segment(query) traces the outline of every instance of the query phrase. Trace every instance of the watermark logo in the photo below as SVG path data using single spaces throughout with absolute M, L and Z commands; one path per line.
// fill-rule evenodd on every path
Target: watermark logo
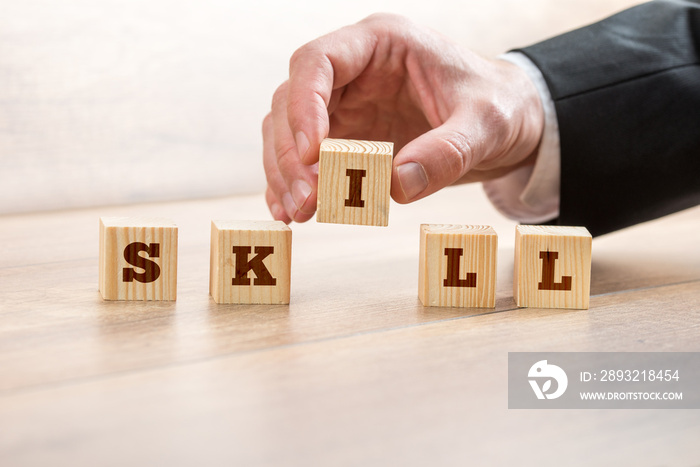
M 700 409 L 700 352 L 508 352 L 508 408 L 544 410 L 573 409 Z
M 568 384 L 568 379 L 564 370 L 558 366 L 552 364 L 548 364 L 546 360 L 541 360 L 532 365 L 528 373 L 529 382 L 534 392 L 538 399 L 556 399 L 563 395 L 567 388 Z M 552 380 L 556 381 L 556 388 L 553 392 L 549 392 L 552 388 Z M 542 380 L 542 385 L 539 384 Z

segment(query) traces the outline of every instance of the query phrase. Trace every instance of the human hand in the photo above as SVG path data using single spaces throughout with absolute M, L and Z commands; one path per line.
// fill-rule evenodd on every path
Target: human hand
M 274 219 L 303 222 L 311 218 L 315 211 L 320 142 L 326 137 L 386 141 L 393 141 L 396 151 L 392 171 L 391 195 L 399 204 L 415 201 L 457 182 L 483 181 L 501 176 L 520 166 L 533 162 L 544 125 L 543 111 L 536 88 L 519 67 L 504 61 L 486 59 L 460 47 L 437 33 L 420 27 L 400 16 L 379 14 L 310 42 L 296 51 L 290 60 L 290 77 L 274 94 L 271 111 L 263 121 L 263 158 L 268 183 L 266 200 Z

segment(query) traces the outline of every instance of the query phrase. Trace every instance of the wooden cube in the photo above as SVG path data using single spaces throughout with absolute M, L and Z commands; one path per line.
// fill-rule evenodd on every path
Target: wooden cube
M 393 143 L 354 140 L 326 139 L 320 145 L 317 206 L 317 222 L 364 225 L 388 226 L 393 150 Z
M 459 225 L 421 225 L 419 268 L 419 298 L 424 306 L 460 307 L 495 307 L 495 293 L 497 261 L 497 234 L 491 226 Z
M 292 230 L 281 221 L 237 221 L 213 220 L 211 228 L 210 270 L 210 293 L 216 303 L 255 304 L 288 304 L 290 300 Z
M 171 220 L 157 218 L 122 217 L 104 217 L 100 219 L 99 242 L 99 289 L 104 300 L 176 300 L 177 286 L 177 268 L 178 228 Z
M 592 236 L 585 227 L 541 226 L 521 225 L 516 227 L 514 271 L 514 296 L 517 306 L 522 307 L 588 309 L 590 293 L 591 257 Z

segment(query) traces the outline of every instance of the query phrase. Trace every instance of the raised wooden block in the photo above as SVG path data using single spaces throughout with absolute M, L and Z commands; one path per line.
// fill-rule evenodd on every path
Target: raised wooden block
M 524 307 L 588 309 L 590 293 L 591 257 L 592 236 L 585 227 L 544 226 L 521 225 L 516 227 L 514 271 L 514 296 L 517 306 Z
M 288 304 L 290 300 L 292 230 L 281 221 L 237 221 L 213 220 L 211 228 L 210 270 L 210 293 L 216 303 L 257 304 Z
M 393 143 L 335 139 L 326 139 L 320 144 L 317 207 L 317 222 L 364 225 L 387 226 L 390 206 L 390 193 L 393 151 Z
M 425 224 L 421 226 L 419 268 L 419 298 L 424 306 L 462 307 L 495 307 L 495 292 L 497 261 L 497 234 L 491 226 L 457 225 L 429 225 Z
M 178 228 L 171 220 L 157 218 L 119 217 L 104 217 L 100 219 L 99 244 L 99 289 L 104 300 L 176 300 L 177 286 L 177 266 Z

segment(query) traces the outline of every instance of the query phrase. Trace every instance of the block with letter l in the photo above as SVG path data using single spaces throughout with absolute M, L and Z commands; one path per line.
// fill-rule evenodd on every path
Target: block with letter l
M 516 227 L 514 271 L 514 296 L 517 306 L 523 307 L 588 309 L 590 293 L 592 238 L 586 227 L 521 225 Z
M 495 295 L 497 247 L 497 235 L 493 228 L 488 226 L 462 225 L 433 225 L 421 224 L 419 263 L 419 298 L 424 306 L 460 307 L 495 307 Z
M 369 141 L 334 139 L 323 139 L 320 147 L 317 204 L 317 222 L 364 225 L 387 226 L 388 222 L 393 151 L 393 143 Z
M 292 230 L 281 221 L 237 221 L 213 220 L 211 228 L 210 269 L 210 293 L 216 303 L 223 304 L 233 303 L 238 304 L 288 304 L 290 300 Z
M 99 236 L 99 290 L 104 300 L 176 300 L 177 290 L 177 265 L 178 231 L 177 226 L 169 219 L 138 217 L 101 217 L 100 221 Z

